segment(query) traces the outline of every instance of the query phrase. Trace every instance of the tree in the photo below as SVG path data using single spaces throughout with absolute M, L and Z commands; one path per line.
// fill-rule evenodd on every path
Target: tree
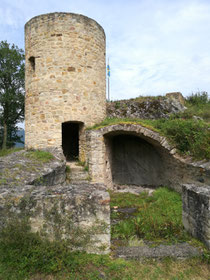
M 12 146 L 18 138 L 17 131 L 17 123 L 23 121 L 24 117 L 24 98 L 25 94 L 24 85 L 24 54 L 23 50 L 14 45 L 10 46 L 6 41 L 1 41 L 0 44 L 0 131 L 2 150 Z

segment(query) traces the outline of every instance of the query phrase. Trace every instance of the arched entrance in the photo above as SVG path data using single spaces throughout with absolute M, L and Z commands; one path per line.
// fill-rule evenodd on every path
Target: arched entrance
M 112 178 L 112 182 L 115 184 L 119 184 L 149 186 L 156 186 L 161 184 L 164 167 L 163 164 L 163 160 L 160 154 L 156 148 L 151 144 L 145 140 L 137 136 L 130 134 L 121 134 L 117 135 L 110 135 L 108 138 L 106 135 L 106 144 L 108 152 L 109 162 L 111 170 Z

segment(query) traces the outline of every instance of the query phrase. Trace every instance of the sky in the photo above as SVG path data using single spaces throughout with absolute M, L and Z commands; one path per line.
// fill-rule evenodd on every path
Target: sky
M 111 72 L 110 81 L 110 94 L 112 100 L 126 99 L 150 95 L 163 95 L 169 92 L 180 92 L 185 96 L 189 95 L 198 91 L 207 91 L 210 95 L 210 0 L 0 0 L 0 41 L 5 40 L 24 49 L 24 25 L 31 18 L 38 15 L 53 12 L 69 12 L 82 14 L 94 19 L 104 28 L 106 35 L 106 56 L 110 63 Z

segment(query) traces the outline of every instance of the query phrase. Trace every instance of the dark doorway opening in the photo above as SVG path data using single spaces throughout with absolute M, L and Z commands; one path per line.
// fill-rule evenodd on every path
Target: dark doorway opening
M 63 152 L 66 158 L 66 160 L 70 161 L 77 160 L 79 157 L 79 135 L 80 123 L 70 122 L 64 122 L 66 123 L 62 123 L 62 144 Z
M 163 164 L 163 160 L 161 156 L 155 147 L 143 139 L 133 135 L 118 135 L 112 137 L 109 141 L 111 149 L 111 158 L 112 178 L 114 183 L 118 184 L 150 186 L 160 185 L 162 181 L 162 176 L 164 168 Z

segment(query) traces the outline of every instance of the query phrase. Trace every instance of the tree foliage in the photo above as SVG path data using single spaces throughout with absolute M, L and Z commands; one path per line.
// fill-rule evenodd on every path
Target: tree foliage
M 15 44 L 11 45 L 5 41 L 1 41 L 0 44 L 0 144 L 3 149 L 13 146 L 16 141 L 20 140 L 17 134 L 17 123 L 23 121 L 24 115 L 24 98 L 25 94 L 24 85 L 24 54 L 23 50 L 14 45 Z

